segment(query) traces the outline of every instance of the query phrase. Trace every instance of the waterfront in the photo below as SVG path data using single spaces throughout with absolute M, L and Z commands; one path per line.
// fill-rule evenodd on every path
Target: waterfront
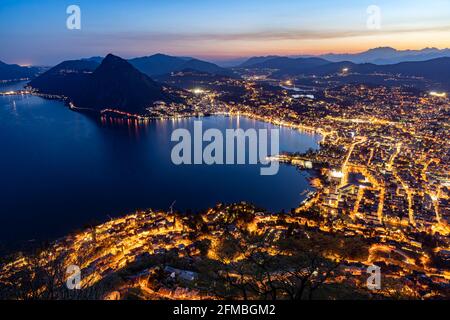
M 167 209 L 175 199 L 175 209 L 196 211 L 213 206 L 219 202 L 229 203 L 244 200 L 273 211 L 288 210 L 297 206 L 305 197 L 304 192 L 309 186 L 306 173 L 299 173 L 296 168 L 283 165 L 276 176 L 259 176 L 259 166 L 250 165 L 228 166 L 176 166 L 171 163 L 170 154 L 173 143 L 169 142 L 172 129 L 182 127 L 191 130 L 195 119 L 151 121 L 145 125 L 130 121 L 109 120 L 103 121 L 70 110 L 61 102 L 28 95 L 0 97 L 0 139 L 4 156 L 0 160 L 2 180 L 1 189 L 0 241 L 6 244 L 34 239 L 39 240 L 56 238 L 76 229 L 142 208 Z M 294 152 L 316 147 L 321 135 L 311 135 L 285 128 L 280 128 L 280 151 Z M 214 116 L 202 118 L 205 128 L 218 128 L 223 131 L 227 128 L 273 128 L 273 125 L 241 117 Z

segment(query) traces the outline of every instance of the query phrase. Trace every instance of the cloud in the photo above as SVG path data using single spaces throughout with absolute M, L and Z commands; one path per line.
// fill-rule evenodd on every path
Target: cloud
M 219 32 L 213 33 L 191 33 L 187 32 L 177 33 L 155 32 L 133 32 L 109 34 L 104 36 L 122 40 L 132 40 L 177 41 L 268 41 L 291 40 L 320 40 L 350 38 L 372 36 L 377 36 L 397 34 L 431 32 L 429 33 L 440 32 L 450 32 L 450 25 L 448 26 L 441 26 L 422 28 L 393 28 L 377 30 L 364 29 L 352 30 L 307 30 L 309 29 L 266 31 L 243 32 L 235 33 L 223 33 Z

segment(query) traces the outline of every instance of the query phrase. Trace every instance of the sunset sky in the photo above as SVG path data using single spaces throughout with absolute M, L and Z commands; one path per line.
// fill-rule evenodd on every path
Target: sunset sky
M 148 55 L 159 52 L 175 55 L 187 55 L 212 60 L 217 60 L 245 56 L 276 54 L 285 55 L 356 52 L 379 46 L 389 46 L 399 49 L 420 49 L 426 47 L 450 48 L 450 1 L 446 0 L 368 0 L 316 0 L 312 1 L 292 0 L 139 0 L 135 1 L 45 0 L 1 0 L 0 5 L 0 60 L 10 63 L 29 64 L 54 64 L 66 59 L 103 55 L 110 52 L 126 57 Z M 70 30 L 66 28 L 67 8 L 71 3 L 81 7 L 81 30 Z M 368 18 L 367 7 L 376 4 L 381 10 L 381 30 L 369 30 L 365 24 Z

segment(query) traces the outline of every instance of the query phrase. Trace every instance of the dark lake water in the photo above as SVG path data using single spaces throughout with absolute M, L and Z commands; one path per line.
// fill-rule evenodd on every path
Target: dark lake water
M 167 209 L 175 199 L 175 209 L 197 211 L 214 205 L 219 202 L 229 203 L 244 200 L 273 211 L 289 210 L 299 204 L 304 198 L 303 191 L 309 188 L 306 173 L 302 173 L 290 166 L 281 165 L 278 174 L 273 176 L 261 176 L 258 165 L 185 165 L 177 166 L 172 164 L 170 156 L 174 143 L 169 140 L 174 128 L 185 128 L 192 130 L 195 119 L 150 121 L 147 125 L 136 125 L 132 122 L 114 123 L 101 121 L 93 117 L 71 111 L 60 102 L 32 96 L 0 96 L 0 243 L 4 246 L 33 239 L 40 240 L 56 238 L 76 229 L 142 208 Z M 280 128 L 280 151 L 304 151 L 311 147 L 316 148 L 321 136 L 306 134 L 286 128 Z M 244 118 L 216 116 L 202 119 L 204 128 L 217 128 L 223 131 L 228 128 L 274 128 L 269 124 Z M 17 86 L 0 86 L 0 91 L 14 90 Z

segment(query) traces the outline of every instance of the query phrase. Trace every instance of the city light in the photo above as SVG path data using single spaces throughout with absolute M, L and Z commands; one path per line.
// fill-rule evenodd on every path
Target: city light
M 344 175 L 342 171 L 333 170 L 330 172 L 330 176 L 334 178 L 339 178 L 339 179 L 343 177 Z
M 198 95 L 206 92 L 202 89 L 200 88 L 195 88 L 191 91 L 195 94 Z
M 443 98 L 447 97 L 447 93 L 445 92 L 430 91 L 432 92 L 428 93 L 432 96 L 436 97 Z

